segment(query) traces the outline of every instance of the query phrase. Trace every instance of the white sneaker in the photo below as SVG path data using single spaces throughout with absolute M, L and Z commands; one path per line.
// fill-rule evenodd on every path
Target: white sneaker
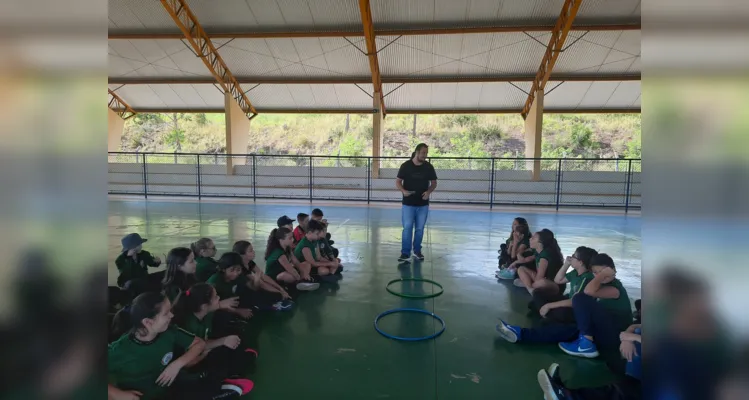
M 513 280 L 513 285 L 517 287 L 524 288 L 526 287 L 524 283 L 518 278 L 517 278 Z
M 317 290 L 320 286 L 320 284 L 315 282 L 299 282 L 296 286 L 297 290 L 304 291 L 312 291 Z

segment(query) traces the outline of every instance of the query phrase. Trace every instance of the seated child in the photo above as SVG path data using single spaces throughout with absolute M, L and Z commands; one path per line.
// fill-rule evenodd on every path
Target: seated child
M 221 300 L 227 299 L 238 296 L 239 300 L 238 306 L 227 311 L 244 319 L 248 319 L 253 315 L 252 311 L 251 296 L 246 292 L 251 291 L 251 285 L 257 285 L 258 276 L 252 275 L 247 276 L 242 274 L 243 268 L 243 263 L 242 258 L 239 254 L 232 252 L 227 252 L 222 255 L 218 262 L 218 270 L 206 282 L 215 288 Z M 250 284 L 251 279 L 256 281 Z
M 232 251 L 241 255 L 243 263 L 243 274 L 247 276 L 256 275 L 260 278 L 257 281 L 258 285 L 254 286 L 255 279 L 250 279 L 251 288 L 257 295 L 257 302 L 261 309 L 268 306 L 275 311 L 289 309 L 293 303 L 290 296 L 285 289 L 281 286 L 273 279 L 265 274 L 257 265 L 254 261 L 255 253 L 254 249 L 250 242 L 242 240 L 234 243 Z
M 178 247 L 171 250 L 167 255 L 166 263 L 167 265 L 164 277 L 162 281 L 162 292 L 173 302 L 177 300 L 178 296 L 186 291 L 195 284 L 198 283 L 195 277 L 196 265 L 194 254 L 190 248 Z M 220 309 L 230 309 L 238 306 L 238 297 L 232 297 L 220 301 Z
M 202 238 L 191 244 L 191 248 L 195 256 L 196 266 L 196 277 L 199 282 L 204 282 L 214 274 L 217 270 L 217 261 L 213 258 L 216 254 L 216 248 L 214 242 L 208 238 Z
M 209 369 L 191 375 L 186 367 L 196 365 L 206 345 L 203 340 L 176 327 L 169 325 L 172 319 L 171 302 L 163 294 L 155 292 L 147 292 L 136 297 L 130 307 L 121 310 L 115 318 L 115 330 L 121 335 L 119 339 L 109 345 L 107 361 L 108 365 L 108 395 L 110 399 L 153 399 L 172 398 L 201 400 L 226 396 L 233 393 L 236 398 L 247 393 L 253 388 L 253 383 L 245 379 L 230 379 Z
M 290 230 L 288 231 L 293 231 L 294 229 L 293 225 L 294 221 L 290 218 L 288 216 L 284 215 L 277 220 L 277 227 L 280 228 L 284 227 L 288 229 Z
M 592 358 L 599 356 L 598 346 L 609 352 L 619 346 L 618 333 L 631 324 L 633 319 L 629 298 L 626 291 L 619 280 L 615 278 L 616 272 L 614 262 L 608 255 L 602 253 L 592 257 L 590 264 L 594 277 L 584 288 L 583 291 L 572 295 L 572 307 L 575 318 L 575 324 L 558 325 L 554 324 L 529 329 L 507 324 L 501 320 L 497 327 L 500 337 L 512 343 L 520 342 L 537 343 L 558 342 L 561 350 L 571 355 Z
M 322 223 L 316 221 L 308 221 L 307 228 L 305 235 L 295 248 L 294 254 L 298 260 L 305 261 L 311 265 L 312 269 L 311 274 L 319 276 L 324 280 L 329 281 L 335 281 L 340 278 L 332 275 L 340 273 L 339 269 L 340 265 L 337 259 L 331 261 L 322 257 L 319 246 L 317 242 L 324 235 Z
M 513 221 L 510 235 L 503 245 L 500 246 L 499 254 L 500 252 L 498 265 L 499 269 L 505 269 L 522 254 L 529 250 L 530 230 L 527 220 L 521 217 L 517 217 Z
M 620 400 L 638 400 L 643 398 L 641 382 L 642 378 L 642 368 L 641 325 L 635 324 L 620 334 L 621 343 L 620 350 L 621 355 L 627 362 L 624 377 L 617 382 L 608 385 L 596 387 L 586 387 L 575 389 L 570 389 L 564 386 L 560 376 L 559 365 L 555 363 L 550 366 L 548 370 L 540 370 L 537 375 L 537 379 L 546 399 L 561 400 L 597 400 L 601 399 Z
M 138 233 L 131 233 L 122 238 L 121 242 L 123 247 L 121 253 L 117 258 L 115 262 L 119 272 L 117 282 L 120 287 L 130 289 L 135 295 L 152 290 L 158 290 L 156 282 L 160 280 L 160 276 L 149 277 L 147 267 L 159 267 L 161 264 L 161 259 L 157 256 L 152 256 L 149 252 L 142 249 L 142 244 L 148 240 L 142 238 Z
M 530 256 L 535 263 L 534 267 L 524 266 L 520 266 L 517 271 L 519 278 L 514 281 L 515 286 L 524 287 L 531 295 L 536 290 L 540 289 L 550 293 L 557 293 L 561 289 L 553 281 L 564 261 L 561 251 L 555 238 L 553 232 L 547 229 L 542 229 L 531 237 L 530 243 L 533 254 Z M 512 263 L 508 270 L 514 268 Z
M 308 215 L 304 213 L 299 213 L 297 216 L 297 221 L 298 225 L 293 231 L 294 245 L 298 244 L 304 236 L 307 228 L 307 224 L 310 220 Z
M 328 234 L 327 231 L 328 224 L 324 222 L 321 222 L 323 229 L 323 236 L 318 240 L 318 244 L 322 258 L 323 258 L 329 261 L 337 261 L 339 264 L 339 272 L 343 272 L 343 266 L 340 264 L 341 260 L 337 256 L 339 251 L 331 246 L 327 237 Z
M 331 238 L 331 234 L 327 230 L 328 224 L 327 219 L 322 218 L 324 217 L 322 210 L 318 208 L 312 210 L 311 215 L 311 220 L 315 220 L 322 223 L 324 227 L 325 235 L 322 241 L 324 241 L 324 245 L 329 253 L 332 253 L 333 257 L 337 258 L 339 254 L 339 250 L 333 247 L 334 242 Z M 324 256 L 327 251 L 323 251 Z
M 327 219 L 322 218 L 324 217 L 322 210 L 318 208 L 316 208 L 312 210 L 310 218 L 319 222 L 326 223 L 327 223 Z
M 582 292 L 585 287 L 594 277 L 590 269 L 590 262 L 593 257 L 598 254 L 596 250 L 582 246 L 577 248 L 573 256 L 568 257 L 563 265 L 559 270 L 554 278 L 554 282 L 559 285 L 563 285 L 570 284 L 570 290 L 568 295 L 563 294 L 564 291 L 554 292 L 539 290 L 533 291 L 533 309 L 539 313 L 545 320 L 560 323 L 574 323 L 574 314 L 572 308 L 572 297 L 577 294 Z M 573 270 L 567 273 L 571 265 Z
M 224 375 L 231 377 L 238 377 L 247 372 L 254 372 L 254 363 L 257 356 L 257 351 L 243 346 L 239 337 L 231 331 L 231 327 L 214 327 L 214 313 L 220 308 L 219 297 L 214 287 L 206 283 L 198 283 L 187 290 L 180 296 L 174 308 L 174 322 L 185 331 L 205 341 L 205 347 L 199 358 L 201 364 L 214 371 L 222 371 Z
M 297 289 L 303 291 L 315 290 L 319 288 L 319 283 L 313 282 L 310 275 L 311 265 L 307 262 L 300 262 L 292 251 L 293 236 L 291 231 L 285 227 L 281 227 L 273 230 L 270 234 L 267 243 L 265 254 L 266 266 L 265 275 L 282 284 L 296 284 Z

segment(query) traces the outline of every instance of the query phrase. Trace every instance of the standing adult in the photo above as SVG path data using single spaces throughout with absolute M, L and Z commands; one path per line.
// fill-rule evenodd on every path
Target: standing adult
M 429 198 L 431 194 L 437 187 L 437 177 L 434 167 L 426 160 L 428 153 L 428 146 L 420 142 L 412 154 L 412 158 L 401 165 L 397 175 L 396 186 L 403 195 L 402 204 L 402 221 L 403 229 L 401 254 L 398 261 L 402 263 L 410 260 L 412 248 L 415 257 L 423 262 L 424 258 L 421 249 L 424 229 L 427 220 L 429 207 Z

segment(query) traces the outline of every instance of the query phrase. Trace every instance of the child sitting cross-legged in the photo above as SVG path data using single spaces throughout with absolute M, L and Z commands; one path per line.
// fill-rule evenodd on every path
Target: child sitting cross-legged
M 294 253 L 297 259 L 309 263 L 312 268 L 311 274 L 320 276 L 322 280 L 333 282 L 338 280 L 341 277 L 335 275 L 340 273 L 340 263 L 336 260 L 328 260 L 322 257 L 319 246 L 317 242 L 324 234 L 323 226 L 320 222 L 312 220 L 308 222 L 305 235 L 296 247 Z
M 224 375 L 231 377 L 239 377 L 247 372 L 254 372 L 255 360 L 258 354 L 256 350 L 244 347 L 239 337 L 229 326 L 214 326 L 217 322 L 214 318 L 215 311 L 220 308 L 218 295 L 214 287 L 206 283 L 198 283 L 181 294 L 174 308 L 174 320 L 177 325 L 186 331 L 204 340 L 206 344 L 204 349 L 200 356 L 201 364 L 215 371 L 222 371 Z
M 147 251 L 143 250 L 142 245 L 147 239 L 142 238 L 138 233 L 131 233 L 122 238 L 122 250 L 115 262 L 119 272 L 117 282 L 118 286 L 129 291 L 134 297 L 143 292 L 154 290 L 158 290 L 161 276 L 156 274 L 149 274 L 147 267 L 159 267 L 161 264 L 161 260 L 158 256 L 154 256 Z
M 243 274 L 249 278 L 250 287 L 254 298 L 254 303 L 261 309 L 270 309 L 275 311 L 286 310 L 290 308 L 293 304 L 291 297 L 287 291 L 272 278 L 265 274 L 257 265 L 254 260 L 256 254 L 252 245 L 249 241 L 241 240 L 234 243 L 232 250 L 242 257 L 243 265 Z M 257 277 L 260 279 L 253 279 Z
M 237 296 L 239 297 L 239 302 L 236 308 L 232 308 L 225 310 L 244 319 L 248 319 L 253 316 L 252 306 L 246 293 L 250 288 L 251 283 L 248 279 L 259 279 L 259 277 L 251 275 L 249 278 L 242 274 L 243 268 L 243 263 L 242 258 L 239 254 L 232 252 L 227 252 L 222 255 L 218 262 L 218 271 L 211 276 L 206 282 L 213 286 L 218 294 L 221 300 L 228 299 Z
M 598 347 L 609 353 L 615 352 L 619 345 L 619 333 L 631 324 L 633 319 L 629 298 L 626 291 L 619 280 L 615 278 L 616 272 L 614 262 L 608 255 L 602 253 L 592 257 L 590 264 L 594 277 L 585 287 L 582 292 L 572 294 L 572 307 L 575 319 L 575 324 L 550 324 L 535 328 L 523 328 L 508 324 L 501 320 L 497 327 L 500 336 L 509 342 L 536 343 L 558 342 L 560 349 L 568 354 L 581 357 L 591 358 L 599 356 Z
M 247 393 L 253 388 L 253 382 L 246 379 L 232 379 L 199 363 L 206 344 L 204 340 L 170 324 L 173 316 L 171 303 L 165 295 L 157 292 L 147 292 L 136 297 L 131 305 L 119 311 L 114 320 L 115 330 L 120 338 L 109 345 L 107 361 L 108 389 L 108 398 L 116 400 L 135 399 L 145 400 L 171 398 L 177 399 L 198 400 L 238 397 Z
M 590 269 L 590 263 L 593 257 L 598 254 L 596 250 L 584 246 L 580 246 L 576 250 L 574 254 L 566 259 L 564 265 L 559 270 L 554 278 L 554 283 L 561 285 L 565 285 L 569 282 L 570 289 L 568 295 L 564 295 L 563 290 L 555 291 L 537 290 L 533 292 L 533 299 L 531 308 L 547 321 L 562 323 L 574 323 L 574 314 L 572 308 L 572 300 L 573 296 L 583 291 L 586 285 L 592 281 L 594 276 Z M 567 272 L 571 266 L 573 271 Z
M 265 253 L 266 266 L 265 275 L 276 281 L 282 285 L 296 285 L 296 288 L 301 291 L 309 291 L 318 289 L 320 284 L 313 281 L 310 275 L 311 269 L 310 263 L 306 262 L 300 262 L 292 251 L 293 237 L 291 231 L 284 227 L 273 229 L 269 236 Z

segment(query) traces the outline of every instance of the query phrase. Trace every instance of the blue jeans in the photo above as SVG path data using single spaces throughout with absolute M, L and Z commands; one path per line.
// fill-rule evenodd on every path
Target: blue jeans
M 592 297 L 583 293 L 579 293 L 573 297 L 572 301 L 576 324 L 553 324 L 536 328 L 522 328 L 521 338 L 523 342 L 529 342 L 541 343 L 571 341 L 577 338 L 579 334 L 593 336 L 596 345 L 604 351 L 618 351 L 619 341 L 619 332 L 614 326 L 611 315 Z
M 415 253 L 421 253 L 421 245 L 423 238 L 424 229 L 428 216 L 429 206 L 414 206 L 402 205 L 402 223 L 403 227 L 402 240 L 402 254 L 410 255 L 412 248 Z

